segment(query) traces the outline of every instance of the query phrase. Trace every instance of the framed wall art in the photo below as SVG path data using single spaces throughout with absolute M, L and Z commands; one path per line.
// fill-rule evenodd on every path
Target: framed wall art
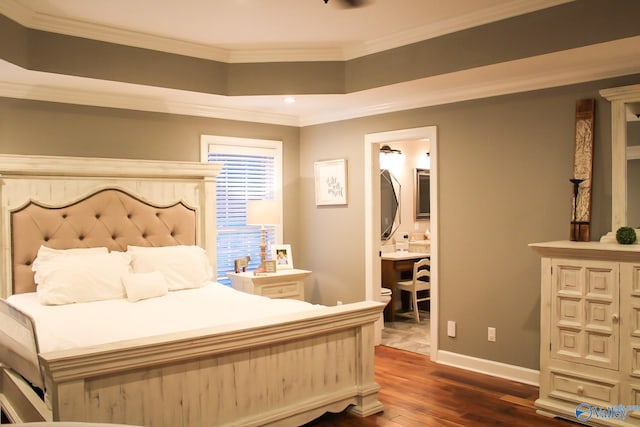
M 321 161 L 315 162 L 315 197 L 317 206 L 332 205 L 347 205 L 347 159 L 336 159 L 338 160 Z

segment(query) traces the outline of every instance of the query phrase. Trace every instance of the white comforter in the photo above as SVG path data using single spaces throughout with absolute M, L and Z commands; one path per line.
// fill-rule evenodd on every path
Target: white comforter
M 70 349 L 202 328 L 223 325 L 312 310 L 319 307 L 302 301 L 283 299 L 270 299 L 265 297 L 243 293 L 217 283 L 210 282 L 202 288 L 173 291 L 164 296 L 140 301 L 133 303 L 125 299 L 120 299 L 55 306 L 41 305 L 35 292 L 10 296 L 7 300 L 10 304 L 34 318 L 40 353 Z

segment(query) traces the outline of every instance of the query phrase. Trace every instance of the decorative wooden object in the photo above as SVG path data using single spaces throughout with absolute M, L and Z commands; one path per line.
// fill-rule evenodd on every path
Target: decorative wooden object
M 591 196 L 593 153 L 593 140 L 595 99 L 584 99 L 576 102 L 576 113 L 574 167 L 573 176 L 574 191 L 572 197 L 572 208 L 570 240 L 575 241 L 590 241 Z
M 246 272 L 248 265 L 250 261 L 250 256 L 244 256 L 246 257 L 239 258 L 234 260 L 234 269 L 235 273 Z

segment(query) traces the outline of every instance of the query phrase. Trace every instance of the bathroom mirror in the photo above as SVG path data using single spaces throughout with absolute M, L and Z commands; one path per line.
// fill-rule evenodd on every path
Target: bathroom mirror
M 427 169 L 423 169 L 417 168 L 416 171 L 415 204 L 416 211 L 415 212 L 415 221 L 429 219 L 430 217 L 430 171 Z
M 638 207 L 638 181 L 627 175 L 635 173 L 635 162 L 639 161 L 631 158 L 637 156 L 637 149 L 632 140 L 628 140 L 627 135 L 632 139 L 638 132 L 637 128 L 640 111 L 640 85 L 627 86 L 603 90 L 599 93 L 611 102 L 612 154 L 612 232 L 622 226 L 630 225 L 635 227 L 639 225 L 631 222 L 637 222 L 638 218 L 628 217 L 628 215 L 634 215 L 633 211 L 637 211 Z M 633 207 L 629 206 L 633 203 Z
M 401 185 L 397 178 L 387 169 L 380 170 L 381 220 L 381 240 L 389 240 L 400 225 L 400 199 Z

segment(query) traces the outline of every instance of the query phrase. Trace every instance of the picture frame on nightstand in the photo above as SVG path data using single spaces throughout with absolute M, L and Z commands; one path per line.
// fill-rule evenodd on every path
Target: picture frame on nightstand
M 265 260 L 264 264 L 264 268 L 266 273 L 274 273 L 277 271 L 277 267 L 276 260 L 272 259 L 273 260 Z
M 271 245 L 271 257 L 276 263 L 276 270 L 282 270 L 293 269 L 293 258 L 290 244 L 280 244 L 278 245 Z

